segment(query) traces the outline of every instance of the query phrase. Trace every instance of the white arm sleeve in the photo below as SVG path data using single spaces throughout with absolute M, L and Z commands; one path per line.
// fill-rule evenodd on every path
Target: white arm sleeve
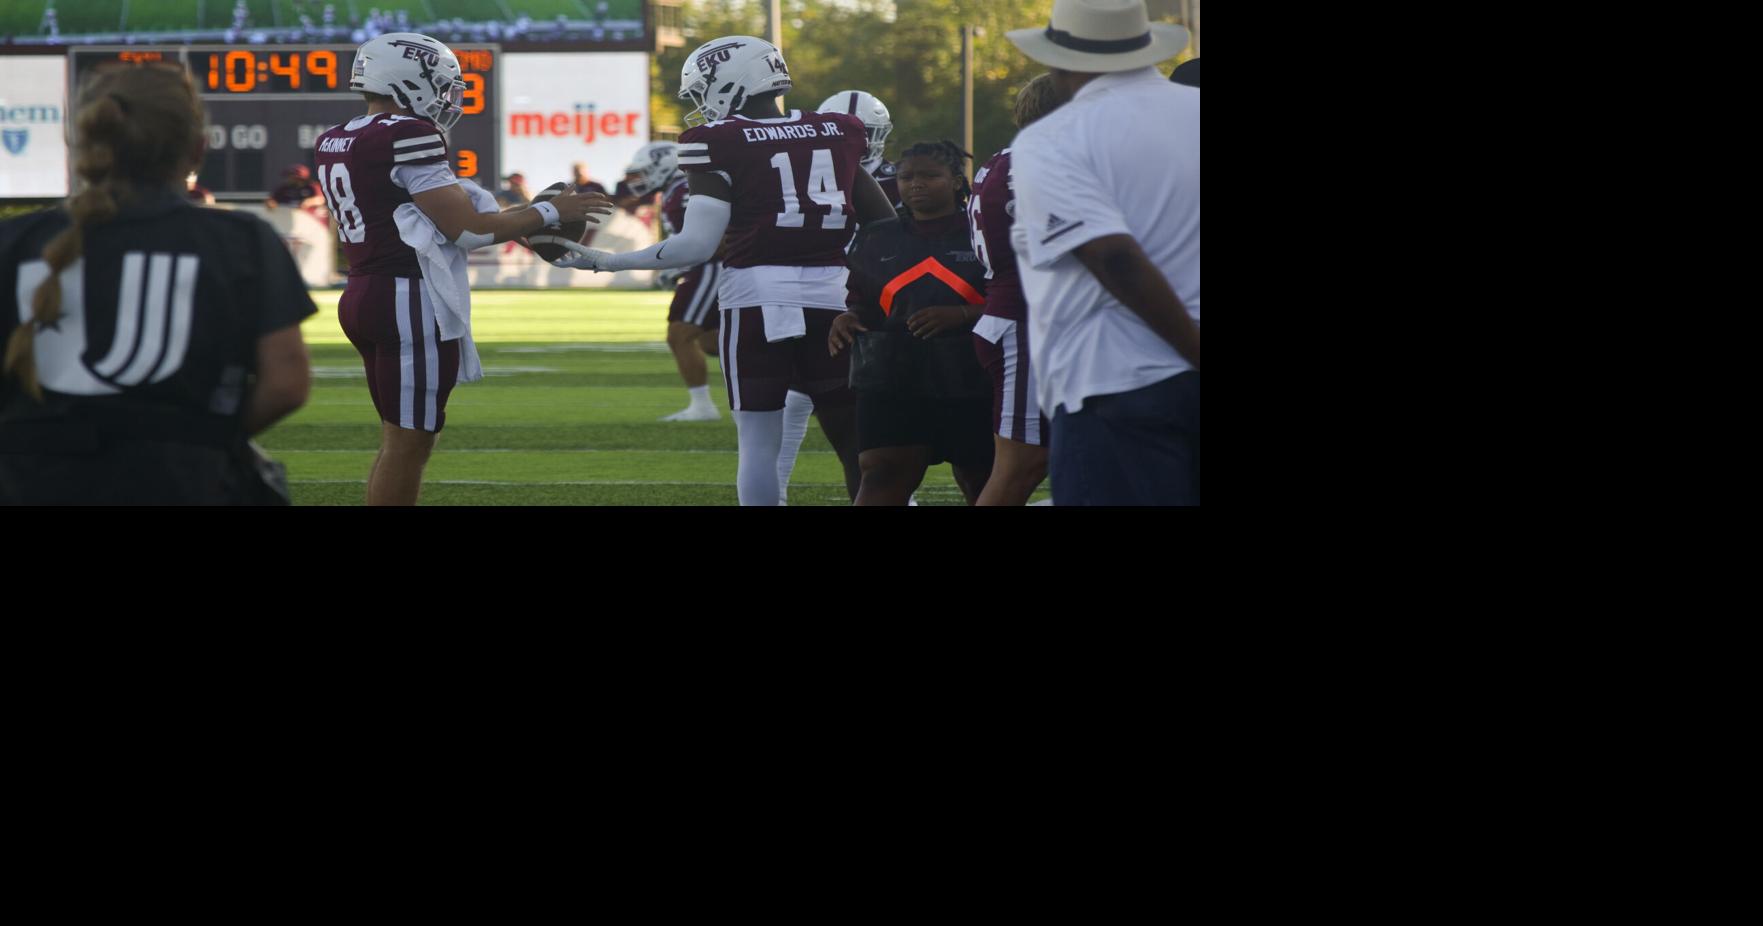
M 728 226 L 732 210 L 729 202 L 699 193 L 688 200 L 684 228 L 680 233 L 642 251 L 610 255 L 605 262 L 605 270 L 612 271 L 639 269 L 663 269 L 688 267 L 703 263 L 714 255 Z

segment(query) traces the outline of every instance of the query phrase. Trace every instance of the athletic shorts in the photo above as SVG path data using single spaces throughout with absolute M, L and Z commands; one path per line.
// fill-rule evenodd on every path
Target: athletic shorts
M 770 343 L 765 338 L 762 311 L 758 306 L 723 310 L 720 355 L 731 411 L 774 411 L 783 409 L 786 393 L 791 389 L 811 395 L 817 409 L 851 407 L 856 397 L 849 387 L 849 350 L 829 356 L 827 341 L 832 323 L 843 309 L 804 308 L 806 336 Z
M 857 392 L 856 411 L 860 452 L 887 447 L 924 446 L 930 448 L 932 464 L 950 462 L 963 467 L 990 470 L 995 450 L 988 424 L 989 400 L 985 397 L 960 399 L 922 398 L 899 393 L 867 391 Z
M 993 383 L 992 432 L 1002 437 L 1032 446 L 1046 446 L 1049 424 L 1038 403 L 1030 365 L 1027 327 L 1018 321 L 1009 321 L 1007 329 L 995 344 L 977 334 L 973 335 L 976 354 Z
M 444 425 L 446 401 L 457 381 L 460 362 L 460 340 L 441 341 L 433 304 L 422 279 L 387 276 L 351 276 L 339 305 L 339 319 L 343 330 L 362 358 L 370 392 L 381 419 L 401 428 L 439 433 Z
M 717 261 L 711 261 L 681 274 L 669 311 L 668 321 L 688 323 L 707 330 L 716 330 L 721 323 L 717 297 L 718 285 L 721 274 L 721 264 Z

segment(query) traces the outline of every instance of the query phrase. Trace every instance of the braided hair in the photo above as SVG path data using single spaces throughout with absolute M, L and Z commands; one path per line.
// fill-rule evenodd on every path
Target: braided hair
M 964 150 L 956 143 L 947 139 L 937 142 L 918 142 L 902 151 L 897 163 L 903 162 L 909 157 L 919 156 L 931 158 L 946 166 L 954 177 L 956 182 L 956 196 L 958 206 L 964 208 L 968 200 L 971 189 L 963 161 L 972 160 L 972 155 Z

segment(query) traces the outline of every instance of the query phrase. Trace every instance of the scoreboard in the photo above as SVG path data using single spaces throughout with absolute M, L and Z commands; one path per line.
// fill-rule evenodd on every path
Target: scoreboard
M 176 46 L 129 45 L 70 47 L 69 100 L 75 101 L 80 84 L 89 75 L 114 68 L 178 65 L 189 70 L 201 94 L 208 120 L 208 150 L 197 181 L 223 199 L 264 199 L 281 181 L 282 172 L 293 163 L 313 168 L 316 139 L 327 129 L 366 113 L 366 101 L 348 88 L 356 45 Z M 464 71 L 463 115 L 446 137 L 453 171 L 494 193 L 497 188 L 497 68 L 501 52 L 496 45 L 451 45 Z

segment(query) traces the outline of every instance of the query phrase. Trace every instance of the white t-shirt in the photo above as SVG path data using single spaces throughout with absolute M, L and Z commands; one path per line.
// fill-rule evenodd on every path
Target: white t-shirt
M 392 168 L 391 177 L 393 183 L 414 195 L 460 182 L 445 162 L 426 165 L 397 165 Z
M 1130 234 L 1169 281 L 1197 325 L 1200 318 L 1200 90 L 1168 82 L 1154 67 L 1103 75 L 1081 88 L 1072 101 L 1020 132 L 1012 144 L 1016 215 L 1012 239 L 1027 302 L 1030 350 L 1042 408 L 1077 412 L 1087 397 L 1133 391 L 1188 370 L 1192 367 L 1142 320 L 1111 295 L 1072 252 L 1085 243 L 1107 235 Z
M 724 268 L 719 277 L 718 305 L 723 309 L 769 305 L 778 305 L 844 311 L 847 289 L 848 268 L 842 265 L 824 266 L 760 265 L 746 268 Z

